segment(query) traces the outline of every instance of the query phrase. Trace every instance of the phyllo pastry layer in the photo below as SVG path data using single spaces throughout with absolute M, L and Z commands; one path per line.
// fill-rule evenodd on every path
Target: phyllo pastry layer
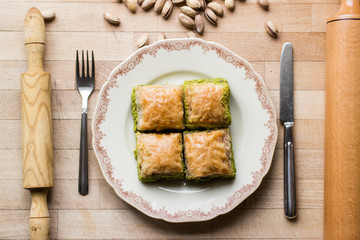
M 204 180 L 214 178 L 231 178 L 235 177 L 235 172 L 236 172 L 229 129 L 221 129 L 219 130 L 198 131 L 192 132 L 184 132 L 184 149 L 186 172 L 186 178 L 189 180 Z
M 221 78 L 217 78 L 213 79 L 205 79 L 189 81 L 185 81 L 183 86 L 184 92 L 185 120 L 185 126 L 189 129 L 199 129 L 204 128 L 208 129 L 213 128 L 219 128 L 228 127 L 231 123 L 231 118 L 229 102 L 230 100 L 230 88 L 226 80 Z
M 145 182 L 155 181 L 161 179 L 175 180 L 184 178 L 184 168 L 182 150 L 182 137 L 181 133 L 162 134 L 156 133 L 144 133 L 136 132 L 136 149 L 135 153 L 137 161 L 138 171 L 138 177 L 140 181 Z
M 165 85 L 163 86 L 137 86 L 133 88 L 132 99 L 132 112 L 134 120 L 134 130 L 143 131 L 152 131 L 175 130 L 184 130 L 182 92 L 182 86 L 178 85 Z

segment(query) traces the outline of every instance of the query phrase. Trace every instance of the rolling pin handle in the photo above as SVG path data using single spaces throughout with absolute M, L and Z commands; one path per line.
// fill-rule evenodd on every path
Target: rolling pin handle
M 32 201 L 31 205 L 30 220 L 30 240 L 46 240 L 50 239 L 50 219 L 47 202 L 47 195 L 48 189 L 35 189 L 31 191 Z

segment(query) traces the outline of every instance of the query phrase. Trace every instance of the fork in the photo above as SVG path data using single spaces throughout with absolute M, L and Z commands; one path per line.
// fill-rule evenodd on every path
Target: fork
M 78 192 L 82 195 L 88 195 L 88 149 L 87 142 L 88 144 L 87 127 L 87 111 L 88 99 L 94 89 L 95 69 L 94 54 L 92 50 L 92 64 L 91 68 L 92 72 L 90 76 L 89 71 L 89 55 L 87 50 L 86 53 L 87 57 L 86 62 L 86 74 L 85 74 L 84 51 L 82 51 L 82 73 L 80 77 L 79 59 L 78 55 L 78 51 L 76 51 L 76 76 L 77 88 L 82 98 L 81 128 L 80 151 L 79 167 L 79 171 Z

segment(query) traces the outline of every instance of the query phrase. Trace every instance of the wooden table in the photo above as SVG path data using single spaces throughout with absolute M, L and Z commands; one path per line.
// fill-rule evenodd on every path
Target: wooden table
M 159 32 L 165 32 L 167 38 L 186 37 L 187 30 L 181 26 L 176 17 L 180 9 L 176 8 L 168 20 L 164 20 L 152 11 L 148 12 L 139 9 L 135 15 L 129 13 L 124 4 L 111 0 L 104 1 L 98 0 L 54 0 L 20 1 L 0 0 L 0 194 L 0 239 L 29 239 L 29 221 L 30 193 L 22 188 L 21 131 L 20 100 L 20 73 L 26 72 L 26 54 L 22 31 L 25 12 L 34 5 L 41 10 L 52 9 L 56 11 L 57 17 L 53 22 L 47 23 L 47 44 L 45 58 L 45 70 L 52 74 L 53 88 L 53 115 L 55 158 L 55 187 L 50 191 L 49 204 L 51 219 L 51 235 L 52 239 L 192 239 L 321 239 L 323 216 L 323 161 L 325 53 L 325 17 L 335 12 L 339 5 L 339 0 L 270 0 L 270 11 L 264 11 L 257 5 L 255 0 L 237 1 L 235 12 L 225 11 L 225 17 L 219 20 L 218 28 L 206 23 L 203 39 L 219 42 L 251 62 L 255 69 L 265 80 L 277 109 L 279 111 L 279 63 L 282 44 L 290 40 L 294 45 L 295 90 L 295 130 L 298 218 L 294 221 L 286 221 L 283 212 L 283 128 L 279 124 L 279 138 L 271 170 L 258 190 L 242 204 L 230 213 L 207 222 L 174 224 L 150 218 L 125 203 L 115 195 L 103 178 L 92 150 L 91 137 L 89 137 L 89 164 L 90 192 L 85 198 L 77 193 L 81 99 L 75 87 L 75 49 L 94 49 L 96 58 L 96 90 L 90 98 L 89 122 L 92 115 L 99 89 L 112 69 L 136 49 L 136 41 L 143 32 L 149 32 L 150 42 L 156 41 Z M 263 23 L 266 18 L 272 19 L 280 29 L 279 39 L 272 39 L 264 30 Z M 119 27 L 112 26 L 103 19 L 103 11 L 110 11 L 120 16 L 122 23 Z

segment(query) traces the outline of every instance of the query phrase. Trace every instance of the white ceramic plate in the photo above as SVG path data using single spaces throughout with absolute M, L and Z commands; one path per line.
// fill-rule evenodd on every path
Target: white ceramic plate
M 277 138 L 276 111 L 262 78 L 252 68 L 248 62 L 229 50 L 218 44 L 197 39 L 172 39 L 159 41 L 147 47 L 142 48 L 137 51 L 113 70 L 100 92 L 92 124 L 94 150 L 105 178 L 123 200 L 149 216 L 172 222 L 185 222 L 209 220 L 219 215 L 229 212 L 255 191 L 270 168 Z M 137 177 L 137 167 L 133 152 L 135 148 L 135 140 L 131 110 L 131 94 L 133 86 L 141 84 L 181 83 L 185 80 L 220 77 L 228 80 L 231 91 L 231 104 L 232 124 L 230 128 L 237 171 L 235 180 L 224 180 L 201 183 L 177 182 L 169 182 L 141 183 Z

